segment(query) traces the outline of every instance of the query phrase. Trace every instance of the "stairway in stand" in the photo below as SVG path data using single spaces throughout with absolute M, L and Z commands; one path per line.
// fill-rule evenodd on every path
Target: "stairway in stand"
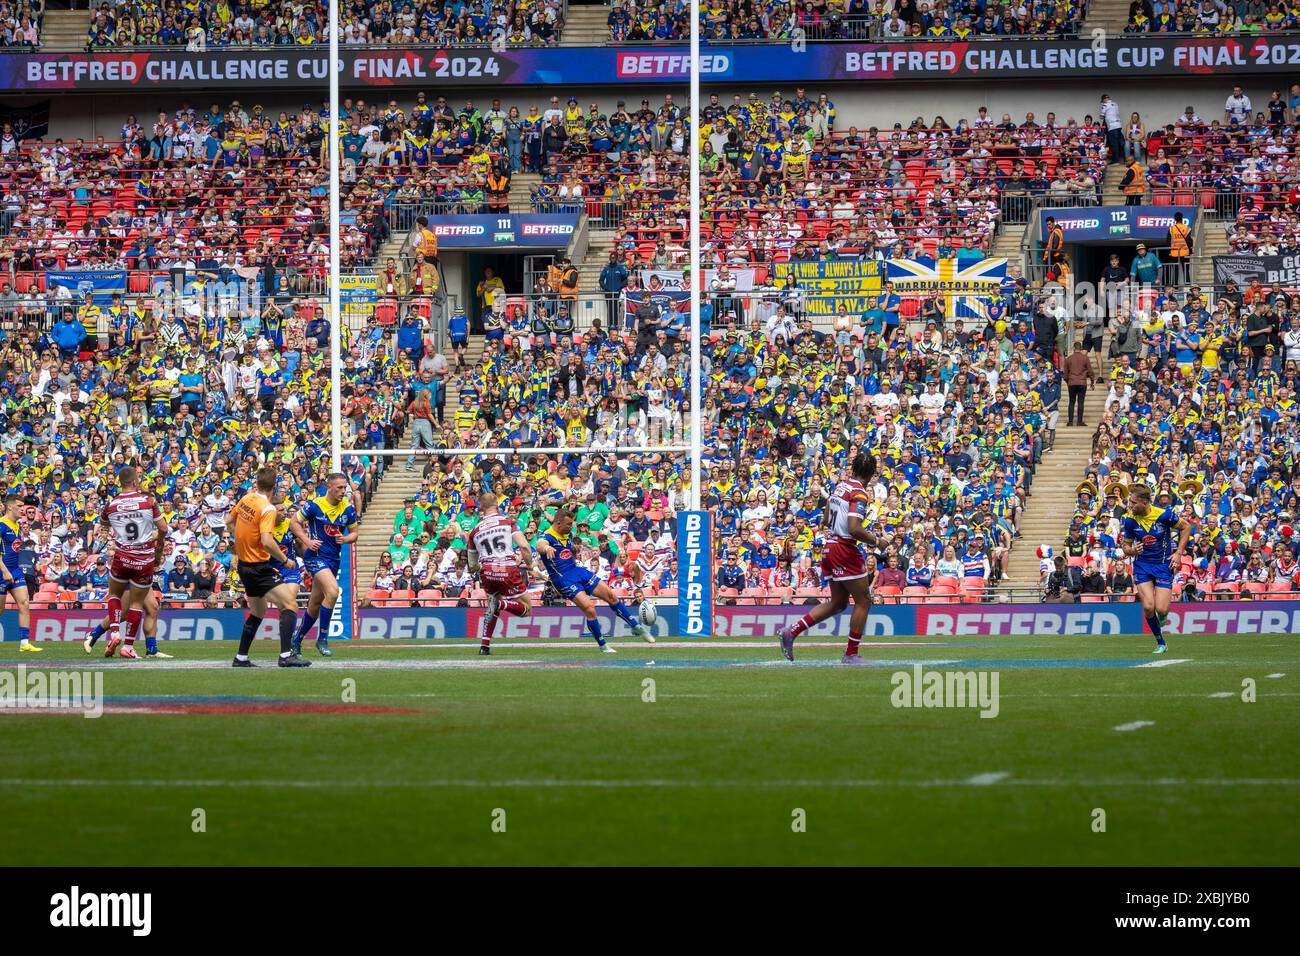
M 77 10 L 48 10 L 44 15 L 40 31 L 40 52 L 84 52 L 88 43 L 91 14 L 86 8 Z
M 419 493 L 422 485 L 421 477 L 427 457 L 418 458 L 416 471 L 406 471 L 406 457 L 390 458 L 388 468 L 378 484 L 376 492 L 365 512 L 361 535 L 354 549 L 354 563 L 357 571 L 358 593 L 363 596 L 370 590 L 380 554 L 387 549 L 395 516 L 402 510 L 404 500 Z M 448 349 L 447 358 L 452 364 L 453 374 L 448 382 L 445 414 L 450 419 L 459 403 L 460 376 L 455 373 L 454 359 Z M 467 352 L 466 364 L 470 370 L 476 367 L 483 353 L 483 336 L 471 336 Z M 403 435 L 399 440 L 401 447 L 409 445 L 409 435 Z
M 1064 386 L 1060 405 L 1061 419 L 1053 449 L 1045 454 L 1038 468 L 1021 521 L 1021 535 L 1013 549 L 1004 585 L 1017 588 L 1032 588 L 1039 584 L 1039 559 L 1036 552 L 1039 545 L 1048 544 L 1059 554 L 1077 503 L 1076 488 L 1082 480 L 1091 457 L 1092 438 L 1103 413 L 1107 391 L 1106 385 L 1094 385 L 1088 390 L 1084 415 L 1086 427 L 1065 427 L 1069 397 Z
M 561 47 L 598 47 L 608 45 L 610 37 L 610 32 L 608 24 L 609 8 L 603 4 L 581 5 L 571 2 L 565 16 L 565 24 L 561 34 L 560 43 Z
M 1129 0 L 1089 0 L 1087 14 L 1080 32 L 1081 39 L 1092 40 L 1094 30 L 1100 29 L 1105 31 L 1104 36 L 1117 37 L 1122 34 L 1128 22 Z M 1122 100 L 1119 105 L 1123 108 Z

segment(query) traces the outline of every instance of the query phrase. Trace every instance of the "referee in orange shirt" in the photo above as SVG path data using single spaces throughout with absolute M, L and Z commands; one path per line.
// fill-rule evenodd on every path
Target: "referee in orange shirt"
M 265 466 L 257 472 L 255 489 L 244 496 L 232 510 L 226 524 L 233 530 L 238 572 L 247 596 L 248 612 L 241 636 L 239 650 L 231 665 L 235 667 L 254 667 L 248 652 L 266 613 L 268 601 L 279 608 L 281 649 L 278 664 L 282 667 L 309 667 L 311 662 L 292 651 L 292 639 L 297 623 L 297 586 L 284 583 L 271 563 L 272 558 L 283 564 L 288 560 L 273 536 L 279 516 L 269 498 L 276 490 L 277 472 L 273 466 Z

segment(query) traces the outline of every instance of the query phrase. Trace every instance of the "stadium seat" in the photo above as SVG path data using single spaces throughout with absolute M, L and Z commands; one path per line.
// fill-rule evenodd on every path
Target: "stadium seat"
M 873 588 L 873 595 L 878 603 L 894 604 L 899 603 L 899 598 L 902 593 L 900 588 L 894 585 L 880 585 Z
M 391 593 L 388 589 L 371 589 L 369 596 L 372 601 L 389 599 Z
M 415 591 L 408 589 L 395 589 L 390 593 L 390 598 L 394 600 L 405 600 L 407 601 L 415 599 L 416 595 Z
M 933 588 L 951 588 L 950 593 L 954 593 L 960 588 L 960 579 L 953 576 L 936 576 L 933 582 Z
M 907 586 L 902 589 L 902 603 L 924 603 L 929 596 L 930 592 L 927 588 L 919 586 Z

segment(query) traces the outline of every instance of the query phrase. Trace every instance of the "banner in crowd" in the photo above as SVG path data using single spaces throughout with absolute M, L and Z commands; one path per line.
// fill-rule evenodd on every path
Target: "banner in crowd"
M 340 275 L 340 290 L 341 308 L 345 317 L 368 318 L 373 315 L 377 299 L 378 279 L 377 275 L 352 275 Z
M 80 270 L 46 271 L 46 289 L 52 292 L 59 287 L 65 287 L 71 291 L 76 302 L 80 303 L 87 292 L 92 293 L 94 304 L 102 306 L 111 304 L 112 295 L 125 295 L 127 288 L 127 272 L 123 270 L 103 270 L 86 269 Z
M 954 258 L 937 260 L 927 257 L 912 260 L 887 260 L 888 276 L 896 293 L 926 296 L 937 294 L 943 297 L 945 317 L 981 319 L 986 318 L 990 297 L 996 294 L 1006 277 L 1007 259 L 958 259 Z
M 1300 285 L 1300 256 L 1276 256 L 1227 255 L 1213 257 L 1214 283 L 1216 288 L 1221 288 L 1230 279 L 1244 289 L 1251 279 L 1258 278 L 1265 286 L 1278 281 L 1285 287 Z
M 1145 631 L 1140 603 L 1123 602 L 1091 604 L 987 604 L 873 605 L 865 633 L 870 638 L 895 637 L 1137 635 Z M 1177 634 L 1264 635 L 1300 632 L 1300 601 L 1269 601 L 1174 603 L 1165 632 Z M 358 608 L 353 637 L 360 639 L 412 640 L 476 638 L 480 634 L 483 608 L 436 607 Z M 805 603 L 776 605 L 727 605 L 713 608 L 711 636 L 771 640 L 775 651 L 779 629 L 798 620 L 810 607 Z M 176 641 L 239 640 L 245 615 L 237 609 L 176 609 L 165 606 L 159 614 L 159 638 Z M 582 614 L 572 607 L 536 607 L 528 619 L 504 615 L 498 626 L 498 637 L 589 640 Z M 38 642 L 81 642 L 103 617 L 103 610 L 49 610 L 35 607 L 31 613 L 31 638 Z M 685 637 L 680 604 L 659 603 L 655 637 Z M 847 638 L 850 614 L 844 613 L 812 627 L 809 638 Z M 627 627 L 603 604 L 599 610 L 606 631 L 619 640 L 627 636 Z M 5 641 L 17 641 L 17 611 L 7 610 L 0 616 Z M 263 621 L 257 635 L 260 640 L 278 641 L 278 621 L 272 616 Z
M 826 260 L 776 263 L 773 268 L 775 278 L 781 282 L 793 281 L 805 294 L 804 313 L 813 317 L 832 318 L 843 304 L 850 315 L 859 315 L 869 308 L 868 298 L 880 295 L 885 271 L 885 263 L 877 260 Z
M 48 99 L 26 106 L 13 106 L 0 103 L 0 128 L 7 123 L 12 125 L 14 135 L 18 140 L 31 139 L 39 140 L 48 137 L 50 110 L 50 103 Z
M 578 213 L 536 214 L 501 213 L 486 215 L 442 215 L 429 217 L 429 228 L 435 233 L 440 249 L 495 249 L 515 247 L 542 248 L 567 248 L 577 226 Z
M 623 294 L 625 328 L 635 328 L 635 313 L 645 299 L 649 297 L 650 302 L 658 308 L 661 318 L 670 320 L 675 316 L 685 317 L 685 321 L 689 325 L 690 301 L 690 293 L 686 290 L 665 290 L 651 293 L 647 290 L 635 291 L 626 290 Z
M 708 47 L 700 57 L 700 72 L 705 82 L 749 82 L 994 79 L 1036 80 L 1075 77 L 1123 81 L 1127 77 L 1291 74 L 1300 60 L 1300 40 L 1286 34 L 1243 37 L 1172 37 L 1145 34 L 1137 36 L 1114 35 L 1097 44 L 1090 38 L 939 40 L 852 43 L 762 44 Z M 612 47 L 508 49 L 447 49 L 340 50 L 341 83 L 346 87 L 513 86 L 688 83 L 691 71 L 689 47 Z M 0 59 L 0 90 L 108 92 L 127 89 L 322 89 L 329 79 L 329 60 L 324 46 L 210 50 L 196 53 L 178 48 L 94 53 L 6 53 Z
M 680 270 L 664 270 L 642 269 L 640 273 L 640 280 L 643 286 L 648 286 L 651 277 L 657 277 L 663 288 L 673 290 L 684 289 L 683 280 L 684 272 Z M 749 292 L 755 288 L 756 270 L 752 268 L 733 268 L 729 270 L 736 281 L 736 292 Z M 713 269 L 705 270 L 705 279 L 704 290 L 709 290 L 718 273 Z
M 1047 235 L 1046 220 L 1051 216 L 1063 230 L 1065 240 L 1071 242 L 1126 241 L 1146 240 L 1162 243 L 1167 241 L 1169 228 L 1173 223 L 1175 213 L 1181 212 L 1187 225 L 1192 226 L 1200 210 L 1195 206 L 1168 206 L 1138 205 L 1134 206 L 1073 207 L 1044 207 L 1040 209 L 1040 238 Z

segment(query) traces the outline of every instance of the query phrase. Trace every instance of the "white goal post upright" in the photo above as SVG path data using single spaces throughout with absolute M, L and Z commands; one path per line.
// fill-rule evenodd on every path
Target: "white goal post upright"
M 689 108 L 691 112 L 689 151 L 690 198 L 689 203 L 690 318 L 691 340 L 690 356 L 691 368 L 690 411 L 691 459 L 690 509 L 697 512 L 701 509 L 702 410 L 701 333 L 701 304 L 703 276 L 700 256 L 701 226 L 700 221 L 701 183 L 700 137 L 702 120 L 700 102 L 700 49 L 699 0 L 690 0 L 690 85 Z
M 341 196 L 340 143 L 341 125 L 339 41 L 339 0 L 329 0 L 329 122 L 328 135 L 329 191 L 329 287 L 331 450 L 331 471 L 342 472 L 341 368 L 342 362 L 341 259 Z

